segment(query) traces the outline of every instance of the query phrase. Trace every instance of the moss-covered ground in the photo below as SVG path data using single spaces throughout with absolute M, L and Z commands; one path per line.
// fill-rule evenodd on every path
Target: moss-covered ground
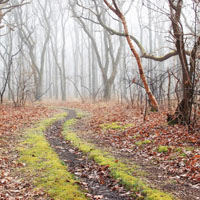
M 108 129 L 117 130 L 125 130 L 127 128 L 135 126 L 133 125 L 135 124 L 130 124 L 122 125 L 122 123 L 120 122 L 113 122 L 109 123 L 104 123 L 99 126 L 104 130 L 110 130 Z
M 90 158 L 93 159 L 100 165 L 108 166 L 112 176 L 116 179 L 120 180 L 121 183 L 125 185 L 128 189 L 134 191 L 136 195 L 135 196 L 136 199 L 153 200 L 169 200 L 176 199 L 170 194 L 168 194 L 148 186 L 146 183 L 139 178 L 132 175 L 135 170 L 137 170 L 137 167 L 133 166 L 129 166 L 124 163 L 120 161 L 115 159 L 114 157 L 103 151 L 95 147 L 95 145 L 84 141 L 80 138 L 78 136 L 70 127 L 76 123 L 76 119 L 72 119 L 68 121 L 64 124 L 63 136 L 64 134 L 65 139 L 71 141 L 74 146 L 78 147 L 81 152 L 87 153 Z
M 52 149 L 46 140 L 44 134 L 45 129 L 56 121 L 65 117 L 66 113 L 57 115 L 52 118 L 44 120 L 36 125 L 35 128 L 30 129 L 26 130 L 26 135 L 18 150 L 20 154 L 20 161 L 26 164 L 23 170 L 28 176 L 33 177 L 33 182 L 36 188 L 37 189 L 41 189 L 47 193 L 50 198 L 57 200 L 85 200 L 86 198 L 84 194 L 80 189 L 77 183 L 77 180 L 74 179 L 73 175 L 68 172 L 67 168 L 59 158 L 58 156 Z
M 168 146 L 159 146 L 158 148 L 158 152 L 161 153 L 167 153 L 169 149 Z

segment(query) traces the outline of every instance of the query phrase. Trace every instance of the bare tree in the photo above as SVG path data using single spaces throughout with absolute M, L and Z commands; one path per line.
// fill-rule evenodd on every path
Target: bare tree
M 59 11 L 59 16 L 61 28 L 61 32 L 62 44 L 60 50 L 61 48 L 61 54 L 60 59 L 61 57 L 61 62 L 59 62 L 58 53 L 59 53 L 58 44 L 58 31 L 56 28 L 54 31 L 51 35 L 51 39 L 52 51 L 55 61 L 57 67 L 59 71 L 60 77 L 61 90 L 62 100 L 65 101 L 66 99 L 66 77 L 66 39 L 66 35 L 65 30 L 66 32 L 66 26 L 68 19 L 68 14 L 66 14 L 64 6 L 62 3 L 62 1 L 59 1 L 57 0 L 60 12 Z M 54 21 L 55 24 L 58 22 Z M 57 29 L 57 24 L 56 27 Z
M 172 26 L 174 41 L 175 39 L 175 44 L 178 56 L 181 64 L 182 72 L 182 80 L 183 94 L 183 98 L 181 102 L 179 104 L 176 110 L 175 114 L 174 121 L 178 121 L 180 123 L 184 123 L 189 124 L 190 122 L 190 115 L 192 107 L 192 101 L 194 93 L 195 75 L 196 67 L 196 63 L 197 57 L 199 53 L 198 50 L 200 46 L 200 35 L 194 35 L 193 44 L 194 45 L 190 48 L 192 49 L 189 56 L 189 62 L 188 62 L 186 49 L 185 38 L 183 27 L 181 20 L 181 16 L 183 5 L 183 0 L 174 1 L 172 0 L 168 0 L 169 4 L 170 12 L 170 18 Z M 199 4 L 199 2 L 195 3 L 195 1 L 194 0 L 195 7 L 196 9 Z M 194 12 L 197 14 L 197 10 Z
M 126 37 L 130 47 L 133 53 L 137 59 L 140 70 L 140 75 L 144 73 L 141 70 L 140 62 L 138 54 L 134 50 L 131 40 L 132 39 L 141 51 L 141 57 L 155 60 L 160 62 L 168 59 L 173 56 L 178 55 L 180 60 L 182 71 L 183 98 L 176 110 L 175 115 L 172 120 L 177 123 L 183 123 L 190 124 L 190 115 L 192 106 L 192 102 L 194 91 L 194 86 L 195 80 L 194 82 L 196 60 L 200 57 L 199 51 L 200 41 L 200 36 L 193 33 L 193 46 L 188 49 L 192 50 L 187 50 L 185 46 L 185 36 L 182 22 L 181 21 L 181 16 L 183 5 L 183 0 L 176 1 L 168 0 L 169 6 L 170 11 L 169 16 L 172 26 L 173 35 L 175 43 L 176 50 L 168 53 L 163 56 L 157 57 L 153 55 L 148 55 L 138 40 L 133 36 L 129 35 L 125 18 L 118 6 L 115 0 L 112 0 L 112 4 L 105 0 L 104 0 L 105 4 L 120 18 L 124 26 L 125 33 L 116 31 L 108 26 L 101 20 L 100 15 L 96 14 L 100 24 L 111 33 L 117 35 Z M 146 91 L 149 97 L 153 103 L 155 108 L 158 107 L 156 102 L 152 96 L 147 87 L 145 79 L 140 76 L 146 86 Z M 194 11 L 197 19 L 197 9 L 199 6 L 199 2 L 193 1 L 194 7 Z M 188 63 L 188 55 L 190 60 Z
M 2 19 L 3 21 L 4 16 L 11 12 L 12 10 L 18 7 L 20 7 L 29 3 L 29 2 L 24 1 L 26 0 L 17 1 L 14 3 L 12 3 L 12 0 L 0 0 L 0 24 L 2 24 Z M 4 26 L 5 25 L 1 25 L 0 28 L 3 28 Z
M 76 10 L 76 5 L 80 5 L 75 3 L 78 3 L 76 2 L 70 2 L 73 15 L 78 21 L 87 35 L 90 39 L 93 49 L 95 53 L 98 65 L 101 72 L 104 86 L 104 95 L 103 95 L 105 100 L 109 100 L 111 97 L 111 89 L 113 84 L 116 77 L 118 65 L 120 60 L 120 56 L 122 51 L 122 39 L 120 39 L 120 43 L 115 56 L 114 54 L 115 52 L 115 49 L 111 40 L 111 36 L 105 31 L 103 31 L 103 38 L 105 47 L 104 50 L 105 50 L 104 57 L 105 61 L 103 64 L 103 59 L 101 58 L 101 54 L 99 49 L 98 48 L 97 42 L 94 36 L 89 28 L 84 21 L 81 16 L 79 16 Z M 110 60 L 111 58 L 111 73 L 109 77 L 109 72 Z M 103 17 L 104 16 L 104 12 L 102 12 Z M 106 20 L 105 17 L 104 20 Z
M 34 37 L 33 34 L 35 30 L 34 26 L 29 26 L 28 22 L 28 18 L 24 24 L 24 19 L 23 12 L 21 8 L 16 9 L 15 16 L 16 23 L 19 24 L 18 32 L 19 36 L 21 39 L 25 44 L 29 52 L 30 61 L 29 62 L 32 69 L 34 78 L 35 86 L 35 98 L 36 100 L 40 100 L 44 93 L 43 92 L 43 77 L 46 51 L 47 47 L 50 37 L 50 26 L 49 22 L 51 14 L 51 7 L 49 1 L 45 0 L 44 5 L 39 1 L 38 2 L 39 7 L 41 10 L 41 17 L 42 18 L 38 17 L 41 27 L 42 26 L 44 30 L 44 41 L 42 45 L 41 46 L 41 53 L 39 57 L 37 50 L 36 52 L 36 42 Z M 37 62 L 37 57 L 41 58 L 39 62 Z M 25 53 L 23 52 L 24 53 L 24 57 L 26 57 Z

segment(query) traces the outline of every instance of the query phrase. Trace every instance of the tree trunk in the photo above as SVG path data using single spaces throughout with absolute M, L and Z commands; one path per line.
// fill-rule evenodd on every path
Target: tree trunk
M 168 95 L 167 93 L 168 101 L 168 110 L 171 111 L 172 110 L 171 103 L 171 75 L 169 69 L 168 70 Z
M 110 83 L 110 81 L 106 79 L 104 79 L 104 92 L 103 97 L 105 101 L 109 101 L 111 98 L 111 91 L 112 83 Z
M 41 95 L 42 91 L 42 86 L 40 85 L 40 81 L 38 80 L 37 84 L 36 82 L 35 91 L 35 100 L 38 101 L 36 100 L 41 100 L 41 97 L 42 93 Z
M 197 49 L 200 45 L 200 37 L 198 37 L 197 41 L 195 41 L 193 49 L 190 56 L 190 65 L 187 60 L 186 53 L 184 39 L 184 34 L 182 26 L 180 19 L 182 10 L 183 2 L 183 0 L 179 0 L 176 4 L 171 0 L 167 0 L 169 1 L 170 9 L 170 14 L 175 41 L 176 41 L 175 44 L 178 54 L 182 69 L 182 76 L 183 98 L 179 104 L 171 121 L 174 125 L 175 123 L 184 124 L 190 124 L 190 116 L 192 107 L 193 91 L 193 80 L 195 72 L 195 64 L 196 54 Z

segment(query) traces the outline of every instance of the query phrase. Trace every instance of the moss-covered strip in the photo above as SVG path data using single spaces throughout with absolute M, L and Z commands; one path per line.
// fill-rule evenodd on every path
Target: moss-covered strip
M 129 189 L 135 192 L 135 194 L 136 194 L 140 193 L 140 197 L 136 196 L 136 199 L 153 200 L 169 200 L 176 199 L 170 194 L 168 194 L 156 189 L 153 189 L 148 186 L 142 181 L 138 178 L 132 176 L 134 170 L 134 166 L 128 166 L 122 162 L 117 160 L 112 156 L 111 157 L 108 153 L 96 148 L 94 144 L 88 143 L 79 138 L 76 133 L 73 132 L 70 128 L 71 125 L 75 124 L 76 120 L 73 119 L 68 121 L 64 124 L 63 136 L 64 135 L 66 139 L 72 142 L 74 146 L 78 147 L 82 152 L 87 153 L 92 158 L 100 165 L 105 165 L 109 166 L 109 169 L 113 177 L 120 180 L 122 184 L 126 185 Z
M 27 173 L 33 177 L 33 181 L 37 189 L 41 189 L 47 193 L 50 197 L 56 200 L 86 200 L 84 193 L 80 189 L 77 183 L 72 174 L 67 171 L 67 168 L 62 162 L 46 140 L 44 134 L 43 134 L 47 127 L 57 120 L 61 119 L 67 115 L 64 113 L 43 121 L 37 124 L 35 128 L 26 130 L 26 135 L 23 142 L 20 146 L 19 150 L 20 154 L 20 161 L 26 164 L 23 170 Z

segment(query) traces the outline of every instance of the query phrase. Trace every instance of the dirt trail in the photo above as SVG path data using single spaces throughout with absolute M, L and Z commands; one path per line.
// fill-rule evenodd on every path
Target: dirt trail
M 79 178 L 81 187 L 86 190 L 86 194 L 89 198 L 93 199 L 112 200 L 130 200 L 135 199 L 131 195 L 131 193 L 126 191 L 116 180 L 112 179 L 109 175 L 109 170 L 105 167 L 100 166 L 96 164 L 92 159 L 88 159 L 87 155 L 85 155 L 74 147 L 69 142 L 64 139 L 61 133 L 64 122 L 71 119 L 76 118 L 75 111 L 71 110 L 67 110 L 68 114 L 65 120 L 61 120 L 56 122 L 52 126 L 47 129 L 45 135 L 47 139 L 51 146 L 59 156 L 59 157 L 68 167 L 69 171 Z

